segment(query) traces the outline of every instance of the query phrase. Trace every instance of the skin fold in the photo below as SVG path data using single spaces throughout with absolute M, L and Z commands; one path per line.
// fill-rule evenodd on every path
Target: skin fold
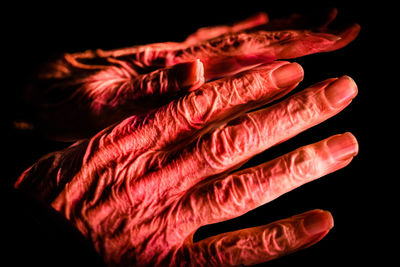
M 99 50 L 64 56 L 51 71 L 43 74 L 45 78 L 55 82 L 51 88 L 57 93 L 71 87 L 75 99 L 62 100 L 65 110 L 75 100 L 84 102 L 88 117 L 106 127 L 91 137 L 80 139 L 66 149 L 46 155 L 24 172 L 16 182 L 15 187 L 37 196 L 65 216 L 91 243 L 109 266 L 226 266 L 249 265 L 265 262 L 309 246 L 323 238 L 333 226 L 333 218 L 328 211 L 314 210 L 262 226 L 217 235 L 194 243 L 193 234 L 201 226 L 232 219 L 269 202 L 302 185 L 347 166 L 358 152 L 357 139 L 350 133 L 338 134 L 300 148 L 260 165 L 237 171 L 240 166 L 254 156 L 334 116 L 351 103 L 358 91 L 355 82 L 348 76 L 327 79 L 278 102 L 284 96 L 299 85 L 305 72 L 299 64 L 274 60 L 278 58 L 291 58 L 342 47 L 356 37 L 359 26 L 352 26 L 342 34 L 334 35 L 324 30 L 337 13 L 333 8 L 319 26 L 318 31 L 296 29 L 289 31 L 281 30 L 294 24 L 308 26 L 305 18 L 298 15 L 272 23 L 278 31 L 259 30 L 267 25 L 268 17 L 264 14 L 259 14 L 242 22 L 229 26 L 219 26 L 201 29 L 181 43 L 166 43 L 106 52 Z M 165 97 L 172 92 L 177 94 L 162 105 L 157 100 L 152 108 L 140 107 L 140 102 L 147 98 Z M 118 114 L 110 120 L 107 114 L 111 110 L 121 110 L 130 105 L 134 105 L 129 116 Z M 238 64 L 228 68 L 222 62 L 228 58 Z M 120 80 L 121 75 L 130 79 L 129 86 Z M 82 135 L 69 128 L 72 138 Z M 95 65 L 99 59 L 107 61 L 106 65 Z M 59 103 L 52 102 L 54 110 L 60 108 Z M 96 119 L 104 116 L 102 123 Z M 162 68 L 154 70 L 154 64 Z M 260 108 L 273 101 L 272 105 Z

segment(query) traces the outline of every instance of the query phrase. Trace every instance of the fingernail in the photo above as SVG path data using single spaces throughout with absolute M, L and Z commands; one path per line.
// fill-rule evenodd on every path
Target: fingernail
M 358 143 L 355 137 L 350 133 L 348 132 L 343 134 L 335 136 L 331 138 L 327 141 L 327 145 L 330 151 L 331 156 L 336 160 L 345 160 L 355 156 L 358 152 Z
M 296 63 L 292 63 L 281 66 L 277 69 L 273 71 L 272 76 L 275 83 L 278 87 L 283 88 L 290 86 L 299 82 L 302 81 L 304 74 L 303 68 L 298 64 Z
M 321 210 L 315 210 L 304 219 L 303 224 L 304 228 L 306 231 L 310 236 L 314 235 L 330 230 L 333 226 L 334 225 L 333 218 L 330 212 Z
M 334 107 L 338 108 L 350 102 L 357 94 L 357 86 L 353 79 L 348 76 L 342 76 L 342 77 L 333 82 L 328 86 L 326 87 L 325 91 L 325 95 L 330 104 Z
M 176 73 L 177 81 L 180 87 L 186 87 L 199 83 L 204 75 L 204 68 L 202 62 L 198 59 L 196 60 L 191 62 L 181 63 L 174 66 L 173 69 Z

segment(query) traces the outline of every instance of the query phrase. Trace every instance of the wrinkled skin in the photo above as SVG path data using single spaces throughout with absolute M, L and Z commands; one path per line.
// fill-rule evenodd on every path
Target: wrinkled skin
M 336 135 L 301 148 L 255 167 L 235 171 L 253 156 L 337 114 L 347 106 L 357 94 L 357 86 L 349 76 L 327 79 L 270 106 L 254 110 L 282 97 L 295 88 L 303 78 L 303 70 L 299 64 L 282 61 L 270 62 L 227 77 L 207 82 L 207 59 L 202 58 L 193 62 L 200 81 L 185 94 L 160 107 L 131 116 L 106 128 L 90 138 L 78 141 L 68 148 L 45 156 L 22 174 L 14 186 L 42 199 L 62 214 L 89 240 L 109 266 L 224 266 L 249 265 L 265 262 L 311 245 L 323 238 L 333 226 L 333 218 L 328 211 L 314 210 L 266 225 L 218 235 L 193 243 L 193 234 L 201 226 L 235 218 L 302 185 L 346 166 L 358 152 L 358 143 L 351 133 Z M 199 37 L 195 34 L 187 42 L 197 42 Z
M 32 106 L 35 117 L 34 125 L 56 140 L 73 141 L 91 136 L 100 130 L 133 115 L 146 114 L 188 91 L 197 89 L 205 82 L 237 73 L 263 63 L 268 63 L 274 60 L 294 58 L 318 52 L 330 51 L 343 47 L 354 39 L 359 31 L 359 26 L 355 24 L 341 30 L 332 30 L 327 27 L 337 14 L 336 9 L 331 9 L 327 13 L 312 19 L 299 15 L 293 15 L 284 19 L 269 21 L 266 14 L 261 13 L 231 26 L 218 26 L 200 29 L 181 43 L 161 43 L 131 47 L 109 51 L 97 50 L 80 53 L 66 54 L 44 66 L 40 71 L 36 83 L 26 90 L 26 101 Z M 203 68 L 199 67 L 198 60 L 203 63 Z

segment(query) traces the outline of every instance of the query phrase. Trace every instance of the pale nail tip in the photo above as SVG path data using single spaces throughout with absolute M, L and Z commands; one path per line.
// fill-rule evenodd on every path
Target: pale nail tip
M 328 211 L 324 211 L 326 215 L 327 220 L 328 230 L 332 229 L 334 226 L 334 220 L 332 214 Z
M 272 75 L 275 82 L 278 87 L 283 88 L 290 86 L 294 84 L 302 81 L 304 77 L 304 71 L 301 65 L 297 63 L 287 63 L 289 64 L 285 64 L 278 66 L 278 68 L 273 71 Z
M 199 80 L 204 77 L 204 65 L 199 58 L 198 60 L 197 58 L 196 62 L 196 66 L 197 70 L 196 68 L 197 71 L 196 72 L 198 76 L 198 80 Z
M 196 59 L 193 63 L 191 74 L 192 74 L 192 80 L 188 83 L 191 83 L 188 85 L 197 85 L 202 82 L 203 79 L 204 81 L 204 66 L 200 59 Z
M 303 77 L 304 75 L 304 70 L 302 66 L 298 63 L 297 62 L 294 62 L 290 63 L 290 64 L 297 67 L 299 74 L 300 72 Z
M 357 138 L 350 132 L 346 132 L 342 135 L 346 135 L 347 139 L 348 138 L 352 140 L 350 141 L 354 147 L 354 152 L 353 157 L 357 155 L 359 151 L 359 144 Z
M 331 212 L 330 212 L 326 210 L 319 210 L 321 213 L 321 219 L 322 217 L 325 223 L 325 231 L 328 231 L 334 227 L 334 220 L 332 215 Z
M 328 86 L 325 91 L 325 95 L 330 103 L 332 105 L 337 108 L 343 107 L 351 102 L 351 100 L 355 98 L 357 94 L 358 90 L 354 80 L 347 76 L 343 76 L 338 79 L 331 82 Z
M 351 86 L 354 90 L 354 91 L 356 95 L 358 91 L 358 87 L 355 81 L 354 80 L 354 79 L 347 75 L 343 75 L 345 76 L 340 77 L 349 81 L 350 81 L 351 85 Z
M 339 161 L 347 160 L 355 156 L 358 152 L 358 144 L 356 139 L 353 135 L 349 133 L 348 133 L 337 135 L 327 140 L 327 146 L 329 150 L 330 154 L 334 160 Z

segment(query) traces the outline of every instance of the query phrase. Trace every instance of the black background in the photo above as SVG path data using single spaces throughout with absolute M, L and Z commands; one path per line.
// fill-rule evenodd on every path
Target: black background
M 370 207 L 366 208 L 366 191 L 369 177 L 365 174 L 367 152 L 364 153 L 371 137 L 363 131 L 363 119 L 366 115 L 366 107 L 371 99 L 369 95 L 367 79 L 362 76 L 361 70 L 365 60 L 363 50 L 369 23 L 363 13 L 363 6 L 347 3 L 312 4 L 283 2 L 268 3 L 268 1 L 244 1 L 239 4 L 232 1 L 211 1 L 175 3 L 166 2 L 160 3 L 131 1 L 127 3 L 111 1 L 89 5 L 67 2 L 56 6 L 51 4 L 7 8 L 2 11 L 10 16 L 4 23 L 3 41 L 5 46 L 2 59 L 7 68 L 3 73 L 3 100 L 5 133 L 7 142 L 3 146 L 3 152 L 7 155 L 4 160 L 3 177 L 4 188 L 9 188 L 21 172 L 46 153 L 64 148 L 69 144 L 48 140 L 36 131 L 21 131 L 13 129 L 13 121 L 29 116 L 20 98 L 22 89 L 38 65 L 48 58 L 63 52 L 75 52 L 98 48 L 111 49 L 134 45 L 168 41 L 180 41 L 200 27 L 234 22 L 260 11 L 266 11 L 272 19 L 298 12 L 306 12 L 317 13 L 330 6 L 337 6 L 339 13 L 335 23 L 339 26 L 347 23 L 358 22 L 362 28 L 360 35 L 355 41 L 344 48 L 334 52 L 312 55 L 293 60 L 301 64 L 305 71 L 305 78 L 295 92 L 326 78 L 350 75 L 359 86 L 359 94 L 349 107 L 331 119 L 254 158 L 246 166 L 254 165 L 274 158 L 304 145 L 318 141 L 335 134 L 350 131 L 357 137 L 360 145 L 360 152 L 350 165 L 343 169 L 299 188 L 237 219 L 201 228 L 195 235 L 196 240 L 223 232 L 264 224 L 317 208 L 328 210 L 332 213 L 335 220 L 335 226 L 322 241 L 310 248 L 287 256 L 260 266 L 280 266 L 301 265 L 313 266 L 347 264 L 359 264 L 370 257 L 364 248 L 372 241 L 367 239 L 371 213 Z M 39 247 L 44 240 L 35 240 Z M 33 237 L 26 234 L 27 239 Z M 12 201 L 8 206 L 13 207 Z

